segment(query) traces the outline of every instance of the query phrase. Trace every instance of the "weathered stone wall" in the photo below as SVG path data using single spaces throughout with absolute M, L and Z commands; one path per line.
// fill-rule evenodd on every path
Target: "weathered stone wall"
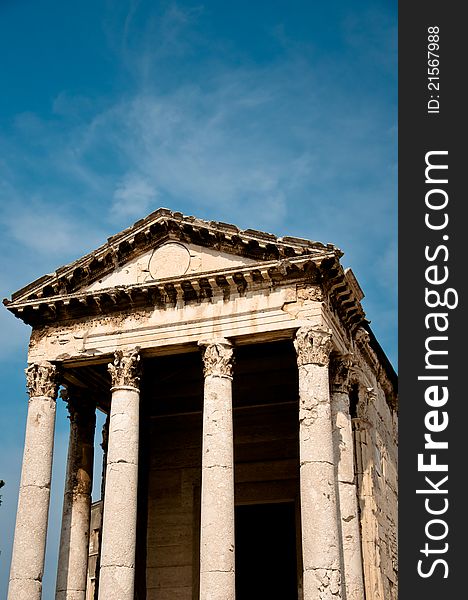
M 354 420 L 356 461 L 358 480 L 358 492 L 361 517 L 361 528 L 366 596 L 367 600 L 393 600 L 397 598 L 397 456 L 397 414 L 394 406 L 395 398 L 393 394 L 386 394 L 370 368 L 362 361 L 368 385 L 360 385 L 357 409 L 357 416 Z

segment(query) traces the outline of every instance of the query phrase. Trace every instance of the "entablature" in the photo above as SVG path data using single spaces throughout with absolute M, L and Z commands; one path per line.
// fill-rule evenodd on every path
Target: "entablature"
M 92 289 L 47 297 L 39 297 L 21 301 L 5 301 L 7 308 L 16 316 L 34 327 L 54 323 L 85 318 L 144 310 L 164 309 L 212 301 L 220 297 L 225 301 L 257 293 L 268 293 L 273 289 L 283 287 L 299 287 L 310 283 L 320 287 L 333 305 L 346 327 L 352 329 L 358 326 L 365 316 L 360 303 L 348 283 L 348 279 L 338 259 L 332 253 L 318 258 L 302 257 L 258 263 L 246 266 L 200 273 L 190 276 L 171 277 L 141 284 L 115 286 L 110 288 Z

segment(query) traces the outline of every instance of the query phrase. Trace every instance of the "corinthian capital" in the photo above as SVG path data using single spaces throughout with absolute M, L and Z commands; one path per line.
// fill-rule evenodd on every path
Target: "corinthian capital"
M 332 349 L 331 332 L 323 330 L 315 326 L 306 326 L 299 327 L 296 333 L 294 344 L 296 350 L 298 366 L 309 364 L 328 365 L 329 361 L 329 356 Z
M 331 362 L 331 381 L 334 390 L 338 392 L 349 392 L 351 370 L 354 364 L 351 353 L 337 357 Z
M 114 359 L 113 363 L 108 364 L 108 370 L 111 376 L 113 388 L 118 387 L 131 387 L 139 389 L 140 375 L 140 362 L 139 347 L 129 350 L 117 350 L 114 354 Z
M 232 377 L 232 372 L 234 360 L 232 344 L 228 340 L 224 339 L 210 340 L 206 340 L 199 341 L 198 345 L 201 347 L 204 367 L 204 376 Z
M 70 422 L 82 425 L 88 424 L 94 428 L 95 422 L 95 403 L 89 396 L 88 390 L 67 384 L 60 392 L 60 397 L 66 402 L 69 415 Z
M 48 397 L 54 399 L 56 398 L 59 384 L 57 367 L 49 362 L 44 362 L 39 364 L 32 364 L 25 370 L 27 382 L 27 387 L 30 398 L 35 397 Z

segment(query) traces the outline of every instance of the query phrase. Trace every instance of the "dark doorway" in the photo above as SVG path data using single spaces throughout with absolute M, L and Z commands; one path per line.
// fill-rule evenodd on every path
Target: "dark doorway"
M 236 532 L 235 536 L 236 550 L 236 600 L 297 600 L 296 536 L 295 527 L 295 510 L 294 503 L 289 503 L 245 505 L 236 507 Z

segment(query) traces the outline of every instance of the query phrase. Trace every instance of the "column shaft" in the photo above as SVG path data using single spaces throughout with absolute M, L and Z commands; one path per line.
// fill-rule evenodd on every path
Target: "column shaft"
M 116 352 L 114 364 L 109 366 L 113 382 L 109 427 L 109 433 L 102 531 L 102 543 L 99 580 L 99 600 L 134 600 L 137 500 L 139 432 L 139 403 L 138 350 L 130 352 Z
M 88 562 L 90 517 L 93 471 L 94 449 L 95 407 L 87 403 L 85 398 L 79 397 L 73 389 L 69 392 L 72 398 L 68 400 L 70 416 L 70 431 L 61 534 L 57 575 L 56 600 L 84 600 L 86 593 L 87 570 Z
M 303 578 L 304 600 L 340 599 L 342 595 L 339 529 L 337 518 L 336 487 L 329 387 L 328 358 L 331 349 L 330 334 L 311 327 L 301 327 L 296 334 L 295 346 L 298 356 L 299 382 L 299 417 L 301 518 L 302 524 Z
M 203 343 L 205 376 L 203 422 L 202 467 L 200 553 L 200 600 L 235 600 L 235 553 L 234 520 L 234 468 L 233 445 L 232 392 L 232 348 L 227 340 Z
M 362 600 L 365 596 L 364 589 L 362 556 L 356 481 L 354 463 L 354 444 L 351 418 L 349 410 L 348 371 L 349 366 L 346 361 L 341 361 L 336 366 L 335 377 L 332 387 L 332 421 L 338 484 L 339 504 L 341 523 L 341 536 L 343 555 L 344 578 L 346 594 L 346 600 Z
M 30 398 L 29 402 L 20 488 L 9 584 L 8 600 L 40 600 L 42 595 L 42 583 L 47 533 L 53 454 L 57 384 L 56 368 L 48 362 L 40 365 L 32 365 L 26 371 Z

